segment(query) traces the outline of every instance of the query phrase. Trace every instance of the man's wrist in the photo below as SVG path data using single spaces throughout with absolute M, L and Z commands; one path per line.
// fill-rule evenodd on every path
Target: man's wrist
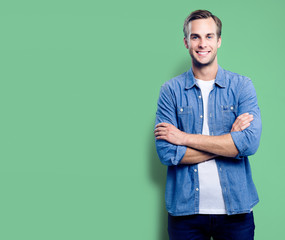
M 190 140 L 191 136 L 192 135 L 184 132 L 183 133 L 182 144 L 180 145 L 188 146 L 189 147 Z

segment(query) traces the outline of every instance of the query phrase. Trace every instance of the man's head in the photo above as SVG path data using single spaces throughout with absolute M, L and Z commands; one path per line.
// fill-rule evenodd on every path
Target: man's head
M 183 28 L 184 36 L 187 40 L 189 37 L 189 23 L 194 20 L 212 18 L 216 24 L 217 28 L 217 37 L 220 38 L 221 36 L 222 27 L 222 23 L 220 19 L 214 15 L 209 11 L 205 10 L 197 10 L 193 12 L 185 19 Z
M 221 44 L 221 30 L 222 24 L 220 20 L 210 12 L 206 10 L 198 10 L 191 13 L 185 20 L 183 29 L 184 33 L 184 43 L 186 48 L 188 49 L 192 59 L 192 64 L 198 67 L 208 66 L 212 64 L 217 64 L 217 50 Z

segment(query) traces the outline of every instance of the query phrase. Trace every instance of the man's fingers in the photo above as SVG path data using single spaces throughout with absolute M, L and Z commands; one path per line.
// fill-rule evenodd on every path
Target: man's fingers
M 252 114 L 243 114 L 237 117 L 238 120 L 242 120 L 242 121 L 246 119 L 250 119 L 254 117 L 253 116 Z
M 248 127 L 250 126 L 250 122 L 253 121 L 253 115 L 248 113 L 243 113 L 245 114 L 242 114 L 236 118 L 235 122 L 233 123 L 231 131 L 242 131 Z
M 166 127 L 157 127 L 154 131 L 155 136 L 159 134 L 166 134 L 168 131 Z
M 253 121 L 253 115 L 246 115 L 248 116 L 243 116 L 239 118 L 237 118 L 233 125 L 234 126 L 239 125 L 243 125 L 248 123 L 252 121 Z
M 168 134 L 169 131 L 168 130 L 165 126 L 158 126 L 154 131 L 154 135 L 156 136 L 160 136 L 164 135 L 164 136 Z
M 237 117 L 239 119 L 249 115 L 249 113 L 244 113 L 242 114 Z
M 251 125 L 249 124 L 251 123 L 248 123 L 246 124 L 241 127 L 241 131 L 242 131 Z
M 154 132 L 158 132 L 165 129 L 165 127 L 156 127 L 154 131 Z
M 155 128 L 162 127 L 166 127 L 171 124 L 166 123 L 162 122 L 164 123 L 160 123 L 155 126 Z
M 249 123 L 254 119 L 252 118 L 246 118 L 248 119 L 239 120 L 237 123 L 237 125 L 241 125 L 241 126 L 245 125 Z
M 243 122 L 248 121 L 252 121 L 253 119 L 253 115 L 247 114 L 242 114 L 244 115 L 240 115 L 236 120 L 236 122 L 240 123 Z
M 247 117 L 249 118 L 242 119 L 240 123 L 242 126 L 247 124 L 251 122 L 252 120 L 253 122 L 253 117 Z
M 156 136 L 156 139 L 159 140 L 166 140 L 166 137 L 164 136 Z
M 167 131 L 158 131 L 153 134 L 156 136 L 167 135 Z

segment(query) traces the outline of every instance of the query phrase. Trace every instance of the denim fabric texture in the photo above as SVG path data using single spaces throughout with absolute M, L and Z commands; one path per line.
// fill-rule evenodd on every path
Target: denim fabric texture
M 259 199 L 252 177 L 248 156 L 254 154 L 257 150 L 259 145 L 262 127 L 261 123 L 260 110 L 258 106 L 256 94 L 252 81 L 246 77 L 223 69 L 219 66 L 213 89 L 209 94 L 208 109 L 208 122 L 210 135 L 216 136 L 230 133 L 239 153 L 235 158 L 219 157 L 215 158 L 217 166 L 227 213 L 229 215 L 241 213 L 249 213 L 253 207 L 258 203 Z M 172 124 L 184 132 L 194 134 L 202 134 L 203 116 L 203 102 L 200 89 L 193 74 L 192 69 L 174 78 L 167 82 L 161 87 L 156 116 L 156 124 L 163 122 Z M 172 216 L 190 215 L 199 213 L 199 190 L 198 169 L 197 164 L 189 165 L 179 164 L 186 151 L 186 146 L 178 146 L 163 140 L 156 140 L 156 149 L 161 162 L 168 166 L 165 196 L 167 210 Z M 230 132 L 232 125 L 237 117 L 244 113 L 249 113 L 253 115 L 254 119 L 249 127 L 242 131 L 238 132 Z

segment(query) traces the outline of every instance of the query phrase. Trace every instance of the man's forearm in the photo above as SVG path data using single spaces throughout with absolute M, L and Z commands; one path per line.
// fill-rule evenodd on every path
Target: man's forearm
M 228 157 L 235 157 L 238 153 L 238 151 L 235 145 L 231 136 L 231 134 L 227 134 L 219 136 L 212 136 L 193 134 L 186 134 L 184 138 L 184 145 L 190 148 L 192 148 L 216 155 Z
M 203 162 L 214 158 L 218 156 L 219 155 L 217 155 L 202 151 L 191 148 L 188 147 L 184 156 L 180 162 L 180 164 L 195 164 Z
M 193 134 L 189 134 L 179 130 L 179 129 L 171 124 L 167 123 L 161 123 L 157 124 L 154 132 L 157 140 L 165 140 L 173 144 L 186 146 L 190 149 L 187 149 L 186 153 L 180 163 L 185 164 L 192 164 L 202 162 L 213 158 L 217 156 L 236 157 L 239 153 L 237 149 L 230 133 L 225 135 L 217 136 L 212 136 Z M 253 119 L 253 115 L 245 113 L 237 117 L 235 121 L 232 126 L 231 132 L 243 131 L 248 127 Z

